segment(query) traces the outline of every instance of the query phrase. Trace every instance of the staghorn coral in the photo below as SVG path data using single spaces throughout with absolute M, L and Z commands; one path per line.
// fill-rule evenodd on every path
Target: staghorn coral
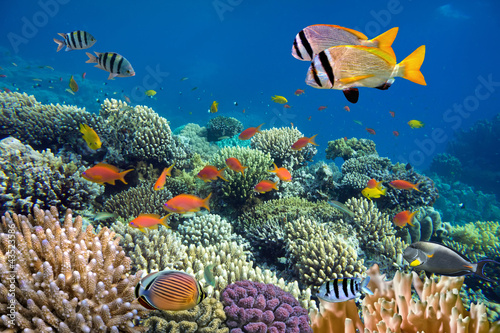
M 359 157 L 369 155 L 373 155 L 378 156 L 376 149 L 376 145 L 373 140 L 366 139 L 362 139 L 352 138 L 347 140 L 343 138 L 332 141 L 329 141 L 326 150 L 326 158 L 329 159 L 334 160 L 338 157 L 342 157 L 344 161 L 354 157 Z
M 329 229 L 327 225 L 301 217 L 293 222 L 287 223 L 285 228 L 286 246 L 287 258 L 301 282 L 312 289 L 318 289 L 326 281 L 340 277 L 352 277 L 361 273 L 366 269 L 363 265 L 363 259 L 358 259 L 358 244 L 355 238 L 347 239 L 341 234 L 335 233 Z
M 144 332 L 144 327 L 135 326 L 134 321 L 142 319 L 145 309 L 135 301 L 134 289 L 141 277 L 142 271 L 134 275 L 129 275 L 131 262 L 119 245 L 119 238 L 115 238 L 115 233 L 104 228 L 96 235 L 90 225 L 83 231 L 82 226 L 82 218 L 78 216 L 74 219 L 71 210 L 67 210 L 62 223 L 55 207 L 45 212 L 35 207 L 32 217 L 6 213 L 0 225 L 0 312 L 6 314 L 8 304 L 14 305 L 15 319 L 2 315 L 0 322 L 0 328 L 23 330 L 23 332 L 47 332 L 51 331 L 66 332 Z M 16 247 L 10 247 L 13 241 Z M 14 269 L 17 274 L 11 276 Z M 14 258 L 14 263 L 7 258 Z M 9 294 L 9 290 L 15 295 Z
M 304 136 L 297 128 L 292 128 L 284 127 L 282 128 L 272 128 L 268 130 L 264 130 L 254 135 L 251 140 L 251 147 L 265 153 L 269 153 L 272 158 L 279 167 L 285 167 L 290 170 L 297 169 L 302 166 L 308 161 L 312 161 L 312 159 L 317 152 L 317 150 L 314 146 L 309 144 L 300 151 L 291 149 L 291 146 L 300 138 Z
M 38 152 L 28 145 L 24 145 L 18 140 L 11 136 L 0 141 L 0 163 L 1 169 L 0 173 L 2 180 L 0 187 L 0 202 L 2 206 L 1 213 L 9 210 L 22 213 L 30 212 L 34 204 L 43 205 L 53 205 L 60 209 L 65 209 L 69 208 L 77 210 L 89 208 L 96 198 L 104 192 L 104 187 L 87 181 L 80 176 L 86 167 L 73 163 L 64 163 L 62 159 L 53 155 L 50 150 Z
M 149 328 L 147 332 L 172 333 L 228 333 L 229 331 L 225 323 L 226 319 L 226 315 L 223 309 L 222 303 L 218 300 L 214 298 L 206 298 L 205 300 L 192 309 L 181 311 L 155 311 L 151 312 L 149 318 L 144 321 L 145 326 Z
M 219 140 L 224 137 L 231 137 L 239 133 L 243 130 L 243 126 L 241 122 L 235 118 L 231 117 L 222 116 L 218 116 L 210 119 L 207 125 L 207 138 L 210 142 Z

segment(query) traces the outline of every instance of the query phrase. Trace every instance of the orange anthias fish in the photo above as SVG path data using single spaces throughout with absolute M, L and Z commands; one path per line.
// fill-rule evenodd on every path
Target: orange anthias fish
M 130 169 L 122 172 L 115 166 L 104 163 L 98 163 L 98 164 L 88 169 L 82 173 L 82 177 L 90 181 L 100 184 L 108 183 L 115 186 L 115 180 L 121 180 L 125 184 L 127 184 L 124 177 L 128 173 L 135 169 Z
M 374 135 L 376 135 L 376 133 L 374 129 L 370 128 L 366 128 L 366 131 L 371 134 Z
M 290 107 L 291 109 L 291 106 L 287 104 L 285 104 L 284 107 L 285 108 L 289 109 Z
M 170 227 L 167 222 L 170 215 L 170 214 L 167 215 L 163 217 L 163 218 L 156 214 L 140 214 L 140 215 L 130 222 L 130 226 L 134 228 L 138 228 L 141 232 L 145 232 L 145 228 L 154 229 L 158 229 L 158 224 L 161 224 L 168 228 L 170 228 Z
M 255 191 L 261 193 L 265 193 L 270 191 L 273 189 L 278 190 L 277 186 L 276 188 L 277 182 L 276 183 L 269 180 L 264 180 L 255 185 L 254 190 Z
M 209 182 L 213 180 L 217 180 L 217 176 L 225 181 L 229 181 L 223 177 L 223 172 L 226 168 L 223 168 L 219 170 L 214 166 L 208 165 L 209 166 L 205 166 L 198 174 L 197 177 L 201 179 L 205 182 Z
M 305 147 L 309 143 L 317 146 L 319 145 L 315 143 L 314 138 L 318 135 L 316 134 L 309 138 L 307 137 L 303 137 L 298 139 L 291 147 L 294 150 L 299 150 L 299 151 Z
M 320 106 L 318 109 L 318 111 L 321 111 L 327 108 L 327 106 Z
M 393 135 L 397 137 L 398 136 L 400 135 L 398 131 L 393 131 Z
M 395 112 L 393 111 L 389 111 L 390 115 L 393 117 L 395 117 Z
M 304 94 L 305 90 L 301 89 L 297 89 L 294 94 L 297 96 L 299 96 L 303 94 Z
M 394 224 L 402 228 L 408 224 L 413 227 L 413 219 L 415 215 L 418 211 L 411 213 L 410 212 L 406 210 L 399 213 L 394 216 L 393 220 Z
M 244 169 L 248 168 L 249 167 L 243 166 L 242 166 L 241 162 L 236 158 L 232 157 L 227 159 L 226 160 L 226 164 L 229 168 L 230 169 L 236 172 L 241 172 L 244 178 Z
M 190 212 L 195 212 L 199 211 L 202 207 L 210 211 L 209 205 L 209 201 L 212 194 L 210 193 L 204 200 L 194 195 L 186 194 L 180 194 L 169 200 L 164 204 L 164 209 L 172 213 L 184 214 Z
M 77 92 L 79 89 L 78 85 L 74 79 L 74 78 L 72 75 L 69 82 L 69 86 L 70 88 L 73 92 Z
M 420 184 L 421 183 L 413 184 L 404 180 L 395 180 L 391 182 L 388 184 L 392 187 L 396 189 L 405 190 L 413 190 L 420 191 L 418 188 Z
M 154 185 L 154 190 L 157 191 L 163 189 L 166 182 L 166 176 L 171 176 L 171 171 L 175 164 L 175 162 L 169 167 L 164 169 L 157 180 Z
M 347 106 L 344 106 L 344 110 L 348 112 L 350 112 L 350 110 L 349 106 L 345 105 Z
M 381 189 L 383 181 L 378 182 L 378 181 L 372 178 L 367 183 L 367 187 L 371 189 L 376 188 L 377 188 Z
M 283 181 L 288 182 L 292 180 L 292 177 L 289 171 L 285 168 L 284 167 L 278 168 L 276 164 L 274 162 L 273 164 L 275 169 L 273 170 L 269 170 L 269 172 L 275 173 L 281 181 Z
M 247 140 L 254 136 L 256 133 L 260 133 L 260 129 L 264 124 L 264 123 L 256 127 L 251 127 L 246 129 L 239 135 L 239 139 L 243 140 Z

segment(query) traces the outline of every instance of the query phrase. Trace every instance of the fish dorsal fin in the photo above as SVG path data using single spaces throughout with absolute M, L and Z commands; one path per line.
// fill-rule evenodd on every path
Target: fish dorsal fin
M 158 219 L 162 218 L 161 217 L 161 216 L 157 214 L 139 214 L 138 218 L 139 217 L 148 217 Z
M 343 46 L 339 46 L 341 47 L 358 49 L 363 50 L 370 53 L 375 55 L 381 58 L 389 64 L 389 65 L 394 66 L 397 64 L 395 58 L 390 55 L 390 54 L 379 48 L 360 45 L 345 45 Z
M 368 37 L 361 32 L 351 29 L 336 25 L 323 25 L 339 29 L 350 33 L 354 35 L 358 38 L 364 40 L 368 40 Z
M 101 162 L 94 166 L 104 167 L 111 170 L 119 173 L 120 172 L 119 168 L 116 167 L 112 165 Z

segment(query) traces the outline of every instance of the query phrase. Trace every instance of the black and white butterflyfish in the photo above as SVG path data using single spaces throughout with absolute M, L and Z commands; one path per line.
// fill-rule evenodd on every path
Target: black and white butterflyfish
M 85 49 L 89 48 L 95 44 L 96 40 L 91 34 L 85 31 L 78 30 L 68 33 L 58 33 L 64 40 L 53 39 L 58 45 L 57 52 L 61 50 L 65 45 L 66 47 L 65 51 Z
M 358 278 L 340 278 L 332 280 L 326 282 L 320 287 L 319 291 L 316 296 L 321 299 L 327 302 L 342 302 L 358 298 L 364 293 L 371 295 L 373 295 L 373 293 L 367 286 L 370 280 L 369 276 L 364 279 Z

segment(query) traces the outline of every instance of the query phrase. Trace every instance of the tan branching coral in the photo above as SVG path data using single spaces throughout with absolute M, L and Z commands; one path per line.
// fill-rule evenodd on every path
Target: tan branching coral
M 343 138 L 332 141 L 329 141 L 326 150 L 326 158 L 334 160 L 338 157 L 341 157 L 345 161 L 353 157 L 357 157 L 369 155 L 378 155 L 374 141 L 366 139 L 361 139 L 353 138 L 346 140 Z
M 13 215 L 5 214 L 0 225 L 0 313 L 9 314 L 7 306 L 13 304 L 15 317 L 11 322 L 9 316 L 1 316 L 0 329 L 14 329 L 32 332 L 140 332 L 145 329 L 135 325 L 134 321 L 139 320 L 146 310 L 135 301 L 134 288 L 140 279 L 142 272 L 130 276 L 131 261 L 119 245 L 119 238 L 115 238 L 115 233 L 104 227 L 97 235 L 90 224 L 84 231 L 82 227 L 82 218 L 78 215 L 74 220 L 70 210 L 66 211 L 63 222 L 59 221 L 57 209 L 53 206 L 50 211 L 43 211 L 35 207 L 32 216 Z

